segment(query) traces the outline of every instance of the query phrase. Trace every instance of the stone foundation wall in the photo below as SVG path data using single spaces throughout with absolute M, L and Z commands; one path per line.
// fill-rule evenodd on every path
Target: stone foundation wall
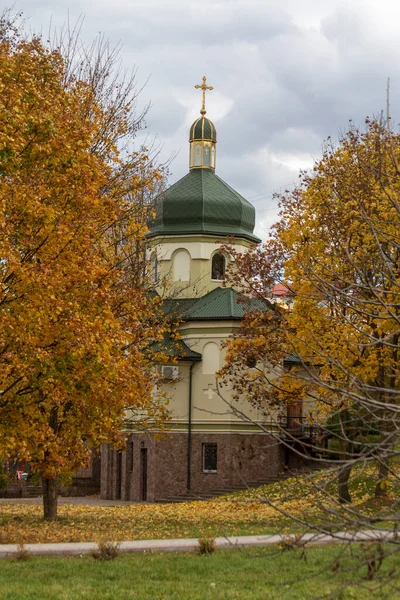
M 260 434 L 209 434 L 193 436 L 192 451 L 192 466 L 191 489 L 195 494 L 204 491 L 209 491 L 263 480 L 268 477 L 275 476 L 283 466 L 280 444 L 272 437 Z M 218 450 L 218 473 L 202 473 L 202 443 L 216 443 Z
M 159 438 L 146 434 L 133 434 L 128 437 L 125 451 L 120 453 L 105 444 L 102 449 L 101 460 L 101 498 L 154 502 L 161 499 L 186 493 L 188 489 L 188 433 L 169 433 Z M 232 486 L 261 481 L 280 472 L 284 465 L 284 452 L 280 443 L 272 437 L 264 434 L 212 433 L 193 433 L 191 445 L 190 491 L 194 494 L 227 488 Z M 218 463 L 216 473 L 203 473 L 202 456 L 202 444 L 217 444 Z
M 23 498 L 28 497 L 28 481 L 19 481 L 17 482 L 8 484 L 6 488 L 0 490 L 0 498 Z
M 93 451 L 90 466 L 86 469 L 81 469 L 72 480 L 71 485 L 66 487 L 59 482 L 58 489 L 59 496 L 86 496 L 100 493 L 100 483 L 101 473 L 100 454 Z M 42 495 L 43 492 L 40 477 L 34 477 L 26 481 L 16 481 L 9 484 L 6 489 L 0 490 L 0 498 L 35 497 Z
M 86 496 L 100 493 L 101 465 L 100 454 L 93 451 L 90 466 L 86 469 L 82 469 L 76 473 L 76 475 L 72 480 L 71 486 L 60 490 L 60 495 L 65 496 Z

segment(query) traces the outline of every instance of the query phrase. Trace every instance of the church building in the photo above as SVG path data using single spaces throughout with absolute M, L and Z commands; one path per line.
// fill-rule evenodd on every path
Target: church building
M 219 250 L 228 238 L 233 238 L 236 251 L 243 252 L 261 241 L 254 235 L 255 208 L 216 174 L 216 153 L 217 135 L 215 125 L 206 117 L 205 90 L 211 90 L 203 76 L 203 84 L 195 87 L 202 90 L 202 106 L 199 117 L 189 129 L 189 173 L 168 189 L 157 199 L 156 216 L 148 233 L 149 255 L 166 311 L 178 316 L 180 340 L 171 346 L 175 359 L 160 368 L 162 376 L 162 387 L 170 398 L 171 420 L 164 434 L 132 432 L 128 434 L 126 450 L 121 453 L 110 447 L 103 447 L 101 459 L 101 496 L 105 498 L 141 501 L 158 501 L 186 494 L 197 495 L 262 481 L 277 474 L 283 468 L 284 450 L 276 437 L 262 432 L 257 425 L 258 414 L 245 400 L 235 405 L 252 420 L 247 421 L 237 415 L 231 406 L 232 394 L 227 388 L 218 389 L 216 375 L 224 361 L 223 343 L 238 329 L 248 306 L 238 302 L 238 293 L 225 282 L 225 273 L 231 258 Z

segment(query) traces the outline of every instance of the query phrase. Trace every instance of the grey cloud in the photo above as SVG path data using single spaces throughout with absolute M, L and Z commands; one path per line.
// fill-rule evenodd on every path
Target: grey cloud
M 82 13 L 87 14 L 81 32 L 88 40 L 101 30 L 115 43 L 122 40 L 124 67 L 138 66 L 138 83 L 142 84 L 152 75 L 139 100 L 143 104 L 150 100 L 153 106 L 146 118 L 148 136 L 156 135 L 163 147 L 162 155 L 166 158 L 179 149 L 179 153 L 172 165 L 172 182 L 187 172 L 187 99 L 193 97 L 193 108 L 200 108 L 200 95 L 192 89 L 204 73 L 215 90 L 208 98 L 208 116 L 214 120 L 215 96 L 219 93 L 233 103 L 230 112 L 215 121 L 218 133 L 217 172 L 231 185 L 248 198 L 265 191 L 266 196 L 295 178 L 295 171 L 273 160 L 270 156 L 286 153 L 298 158 L 300 164 L 304 157 L 319 158 L 324 139 L 346 129 L 349 118 L 361 125 L 367 115 L 371 116 L 385 106 L 386 77 L 391 76 L 391 107 L 394 118 L 400 114 L 400 49 L 396 37 L 388 35 L 379 11 L 372 13 L 373 2 L 352 0 L 323 2 L 310 0 L 181 0 L 115 1 L 68 0 L 71 22 Z M 55 24 L 63 23 L 67 15 L 67 7 L 62 0 L 18 0 L 16 5 L 32 16 L 31 23 L 47 31 L 47 20 L 52 12 Z M 257 203 L 263 221 L 268 215 L 268 199 Z M 387 1 L 380 0 L 381 13 Z M 178 99 L 185 97 L 185 107 Z
M 152 132 L 160 132 L 163 136 L 167 138 L 174 135 L 184 115 L 183 108 L 171 97 L 166 94 L 156 99 L 152 104 L 146 119 Z
M 175 32 L 179 31 L 179 43 L 184 44 L 198 44 L 203 47 L 225 44 L 227 40 L 243 40 L 255 43 L 268 37 L 274 37 L 296 29 L 288 14 L 274 4 L 267 3 L 261 3 L 256 0 L 244 0 L 236 2 L 206 2 L 202 3 L 195 1 L 172 3 L 159 3 L 156 9 L 152 10 L 145 6 L 127 5 L 124 21 L 120 21 L 115 32 L 125 39 L 129 39 L 129 43 L 133 48 L 145 44 L 157 48 L 175 43 Z

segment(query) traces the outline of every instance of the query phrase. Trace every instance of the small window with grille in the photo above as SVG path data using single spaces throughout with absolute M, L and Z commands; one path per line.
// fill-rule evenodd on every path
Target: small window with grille
M 217 444 L 202 444 L 202 462 L 203 472 L 208 473 L 213 473 L 217 472 Z
M 211 279 L 215 281 L 224 281 L 225 277 L 226 264 L 226 260 L 224 255 L 220 253 L 215 253 L 212 258 L 212 266 Z

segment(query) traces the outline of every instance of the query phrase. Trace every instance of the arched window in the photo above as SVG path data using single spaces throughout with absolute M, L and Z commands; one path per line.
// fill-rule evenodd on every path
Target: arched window
M 195 144 L 193 148 L 194 154 L 194 166 L 201 166 L 202 150 L 200 144 Z
M 159 268 L 157 255 L 158 254 L 154 253 L 151 258 L 151 265 L 152 269 L 153 281 L 156 283 L 158 283 L 159 277 Z
M 210 166 L 210 156 L 211 146 L 209 143 L 205 143 L 204 145 L 203 152 L 204 152 L 203 161 L 204 166 Z
M 174 282 L 181 281 L 190 281 L 190 255 L 188 251 L 183 249 L 176 252 L 173 257 L 172 274 L 172 278 Z
M 226 263 L 226 259 L 224 255 L 220 253 L 215 253 L 212 258 L 212 269 L 211 276 L 212 280 L 223 281 L 225 278 Z
M 203 348 L 202 356 L 202 360 L 203 374 L 215 374 L 219 370 L 220 366 L 220 349 L 218 345 L 214 342 L 207 342 Z

